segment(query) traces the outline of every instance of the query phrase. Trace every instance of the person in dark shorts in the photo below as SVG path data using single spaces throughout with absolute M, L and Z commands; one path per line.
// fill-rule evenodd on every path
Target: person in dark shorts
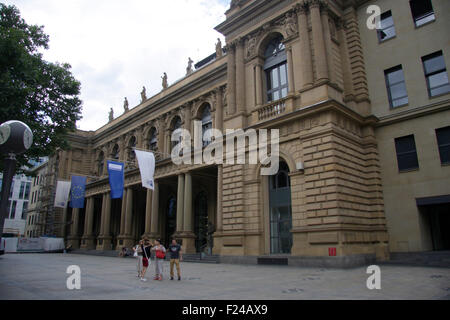
M 142 264 L 141 281 L 147 281 L 145 277 L 145 274 L 149 265 L 150 261 L 151 254 L 151 250 L 152 246 L 149 240 L 148 239 L 144 239 L 143 244 L 141 244 L 141 248 L 143 256 L 142 259 Z
M 174 272 L 174 265 L 176 266 L 178 278 L 179 282 L 181 280 L 180 263 L 181 260 L 182 262 L 182 251 L 181 246 L 177 243 L 176 239 L 173 239 L 171 245 L 169 246 L 170 258 L 170 280 L 173 280 Z

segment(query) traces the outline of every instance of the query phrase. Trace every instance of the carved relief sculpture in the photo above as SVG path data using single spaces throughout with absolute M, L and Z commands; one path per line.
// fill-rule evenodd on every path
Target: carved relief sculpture
M 298 31 L 296 20 L 296 19 L 294 16 L 294 14 L 289 12 L 290 13 L 287 13 L 284 23 L 284 27 L 288 38 L 289 37 L 296 35 Z
M 256 50 L 256 45 L 257 41 L 256 37 L 247 36 L 247 42 L 246 57 L 248 58 L 254 55 Z

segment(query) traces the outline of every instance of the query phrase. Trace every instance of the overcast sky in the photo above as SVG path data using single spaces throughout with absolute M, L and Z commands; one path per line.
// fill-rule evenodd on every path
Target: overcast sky
M 185 75 L 188 57 L 197 62 L 215 52 L 215 44 L 219 36 L 225 44 L 223 37 L 213 28 L 226 19 L 224 13 L 229 7 L 229 0 L 126 0 L 24 0 L 8 1 L 0 0 L 8 5 L 13 4 L 20 10 L 22 18 L 29 24 L 45 25 L 44 32 L 50 36 L 49 50 L 44 51 L 44 59 L 53 62 L 66 62 L 72 65 L 72 73 L 81 83 L 81 98 L 83 102 L 83 119 L 77 123 L 78 128 L 84 130 L 96 130 L 108 122 L 109 110 L 113 106 L 115 118 L 123 113 L 123 99 L 127 97 L 131 108 L 139 104 L 142 87 L 146 87 L 148 98 L 161 91 L 161 77 L 164 71 L 168 74 L 169 85 Z

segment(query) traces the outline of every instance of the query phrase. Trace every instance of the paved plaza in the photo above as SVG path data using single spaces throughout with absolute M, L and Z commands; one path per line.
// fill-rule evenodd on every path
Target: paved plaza
M 169 264 L 165 261 L 164 272 L 165 279 L 161 281 L 152 280 L 154 268 L 153 262 L 147 276 L 148 282 L 140 282 L 136 276 L 135 258 L 121 258 L 68 254 L 7 254 L 0 257 L 0 299 L 101 299 L 155 299 L 159 300 L 174 299 L 188 299 L 192 300 L 211 299 L 218 300 L 267 299 L 272 300 L 333 299 L 450 299 L 450 269 L 439 268 L 381 265 L 381 290 L 367 290 L 366 281 L 370 275 L 366 273 L 366 267 L 347 269 L 302 268 L 283 266 L 241 265 L 223 264 L 182 263 L 182 281 L 168 281 Z M 70 275 L 65 272 L 70 265 L 78 265 L 81 270 L 81 290 L 67 290 L 66 282 Z

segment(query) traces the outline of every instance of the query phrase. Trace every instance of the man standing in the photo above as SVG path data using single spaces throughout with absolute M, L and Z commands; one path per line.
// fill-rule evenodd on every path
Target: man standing
M 176 265 L 178 278 L 179 282 L 181 280 L 180 263 L 181 260 L 182 262 L 182 253 L 181 246 L 177 243 L 176 239 L 172 239 L 172 243 L 169 247 L 170 257 L 170 279 L 173 280 L 174 272 L 173 271 L 174 264 Z

